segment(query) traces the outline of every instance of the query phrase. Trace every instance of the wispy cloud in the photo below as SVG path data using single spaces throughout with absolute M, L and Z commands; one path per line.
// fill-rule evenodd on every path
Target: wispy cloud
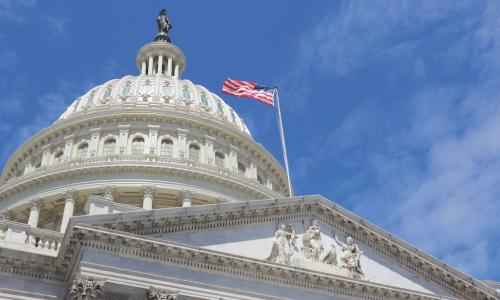
M 5 20 L 10 21 L 20 22 L 25 21 L 26 17 L 23 14 L 23 9 L 30 8 L 35 6 L 37 2 L 34 0 L 0 0 L 0 22 Z
M 360 74 L 382 68 L 376 76 L 384 78 L 385 86 L 380 86 L 379 92 L 398 84 L 405 84 L 409 89 L 398 94 L 386 93 L 392 98 L 363 100 L 350 112 L 329 136 L 315 137 L 316 150 L 299 159 L 298 167 L 304 175 L 326 164 L 344 174 L 331 193 L 359 213 L 466 272 L 479 277 L 498 276 L 495 272 L 500 268 L 500 219 L 497 214 L 500 210 L 500 90 L 500 8 L 496 2 L 481 3 L 471 2 L 451 3 L 430 1 L 408 4 L 390 2 L 347 2 L 334 14 L 330 13 L 305 33 L 295 59 L 296 64 L 283 81 L 311 85 L 310 78 L 323 78 L 324 82 L 346 77 L 355 78 Z M 391 109 L 389 105 L 398 105 L 398 110 Z M 305 100 L 294 97 L 298 104 Z

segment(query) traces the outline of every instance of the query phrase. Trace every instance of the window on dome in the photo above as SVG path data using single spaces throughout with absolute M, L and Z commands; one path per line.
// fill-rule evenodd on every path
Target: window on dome
M 131 153 L 133 155 L 140 155 L 144 154 L 144 144 L 145 146 L 144 138 L 140 137 L 135 137 L 132 142 Z
M 224 161 L 225 157 L 223 153 L 219 152 L 216 152 L 215 155 L 215 165 L 220 167 L 224 167 Z
M 239 175 L 245 175 L 246 171 L 246 168 L 244 164 L 240 162 L 238 162 L 238 171 Z
M 113 89 L 110 85 L 106 90 L 105 95 L 104 93 L 104 98 L 109 98 L 111 95 Z
M 202 103 L 199 103 L 203 106 L 208 107 L 208 100 L 207 95 L 203 93 L 204 94 L 201 94 L 200 98 L 200 102 Z
M 88 148 L 88 143 L 83 143 L 79 145 L 77 149 L 77 157 L 79 158 L 83 158 L 87 156 Z
M 163 139 L 160 146 L 160 155 L 163 156 L 172 157 L 173 149 L 173 142 L 169 139 Z
M 147 95 L 151 94 L 152 87 L 151 86 L 151 85 L 149 81 L 146 81 L 144 85 L 142 87 L 142 92 L 143 94 L 147 94 Z
M 222 104 L 219 100 L 217 103 L 217 105 L 218 113 L 222 115 L 224 115 L 224 112 Z
M 115 153 L 116 144 L 116 140 L 113 138 L 109 138 L 111 139 L 106 140 L 104 144 L 103 151 L 103 155 L 111 155 Z
M 182 95 L 185 100 L 189 101 L 190 99 L 190 93 L 187 87 L 184 87 L 182 91 Z
M 172 91 L 171 88 L 171 87 L 167 81 L 162 87 L 162 92 L 164 96 L 170 96 Z
M 189 147 L 189 159 L 193 160 L 194 161 L 199 161 L 200 159 L 200 148 L 199 146 L 195 144 L 191 144 Z
M 122 96 L 128 96 L 131 90 L 132 86 L 133 85 L 129 82 L 127 82 L 123 87 L 122 92 Z
M 61 151 L 56 152 L 54 156 L 54 162 L 56 163 L 60 163 L 62 161 L 63 155 L 63 151 L 59 150 Z

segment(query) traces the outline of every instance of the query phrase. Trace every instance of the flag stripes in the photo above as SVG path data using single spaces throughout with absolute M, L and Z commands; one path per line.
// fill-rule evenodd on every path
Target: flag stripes
M 274 107 L 274 98 L 273 93 L 268 90 L 270 90 L 257 85 L 257 83 L 237 80 L 227 78 L 224 83 L 222 89 L 223 93 L 237 97 L 250 98 L 256 99 L 258 101 Z

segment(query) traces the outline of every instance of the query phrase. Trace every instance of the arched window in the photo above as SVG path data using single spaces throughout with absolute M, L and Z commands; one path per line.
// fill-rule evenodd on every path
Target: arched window
M 144 138 L 140 137 L 137 137 L 132 140 L 131 150 L 131 154 L 134 155 L 140 155 L 144 154 L 144 144 L 145 146 Z
M 241 175 L 245 175 L 246 169 L 245 165 L 243 163 L 239 162 L 238 163 L 238 173 Z
M 172 157 L 173 147 L 173 142 L 169 139 L 164 139 L 161 141 L 160 150 L 160 155 L 163 156 Z
M 165 96 L 170 96 L 172 92 L 172 90 L 170 84 L 167 82 L 166 81 L 162 87 L 162 94 Z
M 216 152 L 215 155 L 215 165 L 217 166 L 224 167 L 224 161 L 225 157 L 223 153 L 220 152 Z
M 199 146 L 195 144 L 191 144 L 189 147 L 189 159 L 193 160 L 194 161 L 199 161 L 200 159 L 200 148 Z
M 54 162 L 56 163 L 60 163 L 62 161 L 63 155 L 63 151 L 59 150 L 59 151 L 55 153 L 54 158 Z
M 261 176 L 258 174 L 257 176 L 257 180 L 260 184 L 264 184 L 264 182 Z
M 208 100 L 207 95 L 203 93 L 202 95 L 201 93 L 200 100 L 200 105 L 206 107 L 208 107 Z
M 127 82 L 123 87 L 122 92 L 122 96 L 124 96 L 124 97 L 129 95 L 130 91 L 131 91 L 132 85 L 130 82 Z
M 82 158 L 87 156 L 88 148 L 88 143 L 82 143 L 78 146 L 77 151 L 77 155 L 75 155 L 79 158 Z
M 185 100 L 189 102 L 191 97 L 190 98 L 190 93 L 187 86 L 185 86 L 182 91 L 182 95 Z
M 115 153 L 116 141 L 114 138 L 110 138 L 105 141 L 103 148 L 103 155 L 110 155 Z

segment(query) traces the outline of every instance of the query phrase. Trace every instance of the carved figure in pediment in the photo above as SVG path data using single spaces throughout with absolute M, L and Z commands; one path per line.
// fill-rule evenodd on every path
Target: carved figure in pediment
M 273 243 L 272 250 L 270 256 L 266 260 L 271 262 L 283 264 L 290 265 L 290 259 L 294 252 L 294 249 L 296 249 L 296 239 L 297 239 L 295 231 L 291 224 L 288 225 L 288 229 L 285 224 L 281 223 L 280 222 L 278 230 L 275 233 L 275 240 Z
M 338 245 L 341 249 L 341 253 L 339 254 L 340 262 L 340 267 L 347 269 L 349 277 L 353 278 L 362 279 L 365 277 L 364 273 L 362 270 L 360 262 L 360 258 L 363 253 L 359 248 L 357 244 L 354 243 L 352 237 L 348 236 L 345 243 L 339 240 L 335 234 L 335 240 Z
M 305 257 L 314 261 L 319 261 L 323 253 L 324 248 L 321 236 L 321 231 L 318 220 L 313 220 L 308 228 L 304 234 L 302 238 L 303 247 L 301 249 L 304 256 Z

